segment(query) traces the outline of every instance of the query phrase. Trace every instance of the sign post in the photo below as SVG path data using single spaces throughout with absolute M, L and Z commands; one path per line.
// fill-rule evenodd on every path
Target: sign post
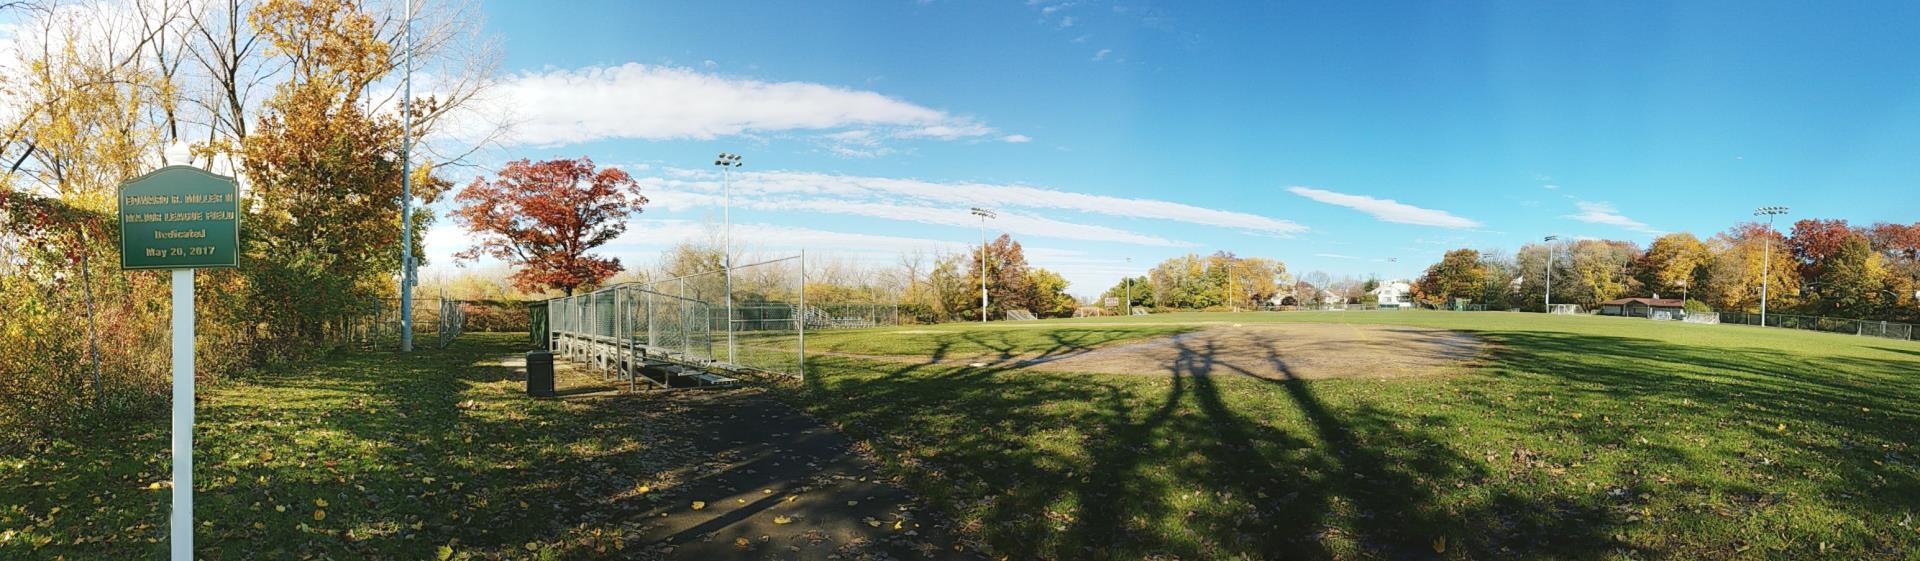
M 172 442 L 173 474 L 170 552 L 172 561 L 192 561 L 192 436 L 194 419 L 195 369 L 194 342 L 194 281 L 196 268 L 236 268 L 239 250 L 237 185 L 233 179 L 188 166 L 170 166 L 121 184 L 117 198 L 121 228 L 121 264 L 123 270 L 172 270 Z

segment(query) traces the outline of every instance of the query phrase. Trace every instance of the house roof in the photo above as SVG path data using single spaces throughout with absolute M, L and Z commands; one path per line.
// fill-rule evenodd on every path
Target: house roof
M 1625 305 L 1631 303 L 1640 303 L 1652 307 L 1667 307 L 1680 308 L 1684 307 L 1684 301 L 1679 299 L 1659 299 L 1651 298 L 1631 297 L 1629 298 L 1623 298 L 1602 302 L 1602 305 Z

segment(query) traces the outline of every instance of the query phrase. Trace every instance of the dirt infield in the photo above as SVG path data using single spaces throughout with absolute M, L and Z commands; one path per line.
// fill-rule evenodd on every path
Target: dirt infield
M 1238 374 L 1270 379 L 1388 378 L 1434 374 L 1478 356 L 1485 344 L 1468 334 L 1444 330 L 1398 326 L 1311 323 L 1213 326 L 1192 332 L 1105 347 L 1046 356 L 945 357 L 938 364 L 980 364 L 996 367 L 1015 367 L 1047 371 L 1127 374 L 1178 374 L 1189 375 Z

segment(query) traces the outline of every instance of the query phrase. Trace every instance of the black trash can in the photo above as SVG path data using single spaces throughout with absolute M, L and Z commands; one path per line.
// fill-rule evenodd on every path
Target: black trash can
M 555 397 L 553 354 L 546 351 L 531 351 L 526 354 L 527 388 L 527 394 L 536 397 Z

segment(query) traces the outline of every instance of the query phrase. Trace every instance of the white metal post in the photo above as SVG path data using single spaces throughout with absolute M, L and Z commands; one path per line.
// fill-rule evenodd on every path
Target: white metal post
M 194 328 L 195 324 L 194 295 L 195 270 L 191 269 L 174 269 L 172 273 L 172 444 L 173 468 L 172 472 L 171 557 L 172 561 L 193 561 L 192 455 L 195 388 Z
M 982 238 L 981 279 L 981 320 L 983 324 L 988 321 L 988 258 L 989 243 L 984 230 L 985 215 L 981 215 L 980 228 Z
M 1760 323 L 1763 327 L 1767 325 L 1766 321 L 1767 311 L 1770 270 L 1770 246 L 1771 236 L 1774 232 L 1773 225 L 1774 217 L 1787 212 L 1787 207 L 1775 206 L 1771 207 L 1762 207 L 1755 210 L 1755 216 L 1766 215 L 1768 220 L 1766 233 L 1763 237 L 1763 258 L 1762 287 L 1760 313 Z
M 1772 216 L 1769 214 L 1768 235 L 1763 235 L 1763 255 L 1762 288 L 1760 308 L 1760 322 L 1763 327 L 1767 325 L 1766 321 L 1768 297 L 1768 288 L 1770 273 L 1770 235 L 1772 231 Z

